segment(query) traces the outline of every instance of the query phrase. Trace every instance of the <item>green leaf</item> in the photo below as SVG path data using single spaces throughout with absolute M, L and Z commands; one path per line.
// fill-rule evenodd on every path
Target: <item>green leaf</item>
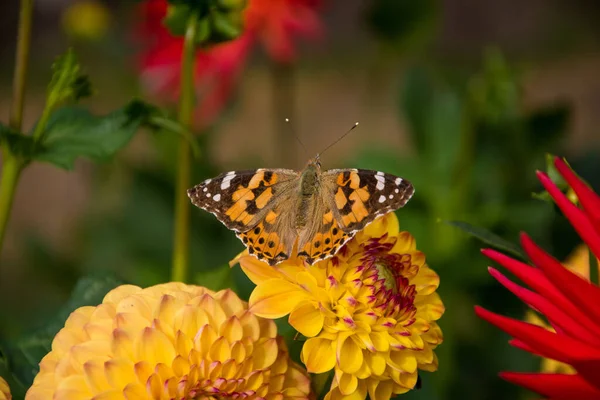
M 35 144 L 33 138 L 30 136 L 23 135 L 22 133 L 15 131 L 9 127 L 0 123 L 0 147 L 6 146 L 13 156 L 17 156 L 23 159 L 30 159 L 34 153 L 35 149 Z
M 83 75 L 77 58 L 72 49 L 68 49 L 67 53 L 57 58 L 52 67 L 53 73 L 52 79 L 49 85 L 48 90 L 47 107 L 53 108 L 64 102 L 71 100 L 77 101 L 82 98 L 89 97 L 92 93 L 91 84 L 87 76 Z
M 152 109 L 140 101 L 132 101 L 129 105 L 104 116 L 95 116 L 85 109 L 74 107 L 63 107 L 52 114 L 47 124 L 42 138 L 39 144 L 39 148 L 33 156 L 35 160 L 48 162 L 65 169 L 72 169 L 75 161 L 78 157 L 85 157 L 95 161 L 105 161 L 109 159 L 128 143 L 140 126 L 148 120 Z
M 82 278 L 77 283 L 68 301 L 58 312 L 43 328 L 19 338 L 16 342 L 7 344 L 6 349 L 10 363 L 10 369 L 13 375 L 26 386 L 30 386 L 39 369 L 38 365 L 40 361 L 51 349 L 51 344 L 54 337 L 63 326 L 69 315 L 75 310 L 80 307 L 100 304 L 106 293 L 123 283 L 104 273 L 102 275 L 98 274 Z
M 453 226 L 474 237 L 494 248 L 508 253 L 522 260 L 527 260 L 527 257 L 523 251 L 515 244 L 504 239 L 485 228 L 474 226 L 468 223 L 460 221 L 445 221 L 447 225 Z
M 6 356 L 5 352 L 0 348 L 0 377 L 4 378 L 8 384 L 12 395 L 14 400 L 24 398 L 27 388 L 10 370 L 10 360 Z

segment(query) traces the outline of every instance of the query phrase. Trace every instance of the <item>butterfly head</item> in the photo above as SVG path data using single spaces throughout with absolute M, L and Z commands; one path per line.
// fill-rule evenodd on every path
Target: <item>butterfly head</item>
M 309 160 L 307 167 L 307 168 L 312 166 L 314 168 L 318 171 L 320 172 L 321 166 L 320 158 L 320 154 L 317 154 L 313 159 Z
M 319 177 L 321 170 L 321 166 L 319 156 L 318 154 L 314 159 L 309 160 L 301 175 L 301 192 L 303 196 L 310 196 L 314 194 L 318 189 L 318 183 Z

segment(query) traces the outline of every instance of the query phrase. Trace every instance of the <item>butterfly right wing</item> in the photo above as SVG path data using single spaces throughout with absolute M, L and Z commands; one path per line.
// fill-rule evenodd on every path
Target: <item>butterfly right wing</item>
M 298 183 L 299 175 L 297 171 L 281 169 L 259 169 L 244 171 L 231 171 L 205 181 L 188 190 L 188 194 L 193 204 L 213 214 L 228 228 L 234 231 L 248 249 L 250 253 L 274 265 L 283 257 L 288 258 L 294 239 L 287 228 L 288 221 L 292 218 L 289 205 L 285 200 L 290 198 L 293 192 L 291 188 Z

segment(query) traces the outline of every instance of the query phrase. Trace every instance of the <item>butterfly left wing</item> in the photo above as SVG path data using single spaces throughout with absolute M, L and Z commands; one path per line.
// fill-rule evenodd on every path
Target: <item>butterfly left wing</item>
M 414 193 L 414 188 L 410 182 L 399 177 L 379 171 L 357 169 L 327 170 L 323 175 L 323 183 L 324 189 L 328 195 L 327 200 L 340 227 L 347 235 L 353 235 L 378 217 L 402 207 L 408 202 Z
M 276 198 L 286 191 L 298 176 L 297 171 L 281 169 L 257 169 L 259 170 L 233 171 L 222 174 L 212 179 L 208 179 L 187 191 L 191 201 L 196 206 L 214 214 L 226 227 L 236 232 L 245 232 L 256 226 L 262 218 L 265 218 L 272 207 Z
M 291 193 L 290 189 L 297 182 L 298 173 L 292 170 L 278 169 L 260 169 L 244 171 L 232 171 L 207 180 L 188 190 L 188 194 L 193 204 L 213 214 L 228 228 L 234 231 L 251 253 L 261 259 L 274 264 L 288 257 L 295 237 L 290 238 L 289 231 L 283 228 L 287 225 L 283 222 L 290 219 L 286 208 L 279 206 Z

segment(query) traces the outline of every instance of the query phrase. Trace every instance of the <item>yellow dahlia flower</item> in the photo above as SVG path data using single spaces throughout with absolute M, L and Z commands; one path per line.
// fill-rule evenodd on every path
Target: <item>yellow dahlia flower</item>
M 143 289 L 130 285 L 121 286 L 108 293 L 98 307 L 82 307 L 72 313 L 52 343 L 52 351 L 41 360 L 39 372 L 26 396 L 26 400 L 45 399 L 214 399 L 220 398 L 245 399 L 309 399 L 310 384 L 306 372 L 290 360 L 284 342 L 277 337 L 275 323 L 253 315 L 233 291 L 226 290 L 215 293 L 206 288 L 178 283 L 168 283 Z
M 0 378 L 0 400 L 11 400 L 12 398 L 10 391 L 10 389 L 8 384 L 1 376 Z
M 417 250 L 414 238 L 407 232 L 400 232 L 397 217 L 391 213 L 370 224 L 333 257 L 308 267 L 293 259 L 284 262 L 273 268 L 249 255 L 242 255 L 238 259 L 243 270 L 257 286 L 250 297 L 250 310 L 257 315 L 269 318 L 278 318 L 289 314 L 289 322 L 299 332 L 308 338 L 302 348 L 302 359 L 310 373 L 323 373 L 334 369 L 334 378 L 326 399 L 364 399 L 368 393 L 371 400 L 389 400 L 393 395 L 406 392 L 414 387 L 418 378 L 418 369 L 435 371 L 439 363 L 433 350 L 442 342 L 442 333 L 436 322 L 444 312 L 444 306 L 436 291 L 439 284 L 439 276 L 426 265 L 424 254 Z

